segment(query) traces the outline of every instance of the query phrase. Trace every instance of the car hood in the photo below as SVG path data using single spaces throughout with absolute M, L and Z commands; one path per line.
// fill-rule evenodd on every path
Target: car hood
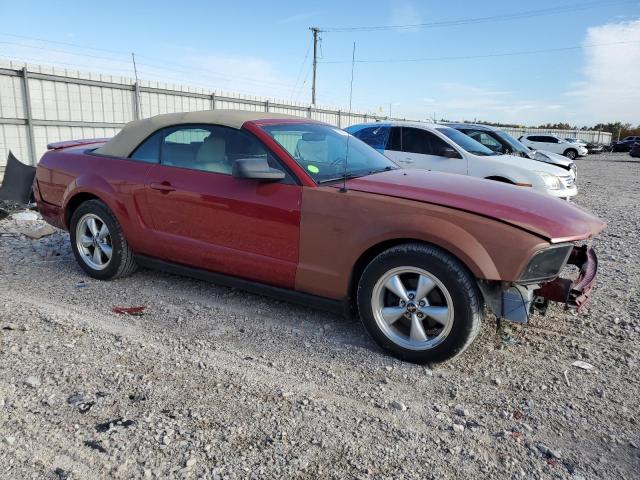
M 567 171 L 563 168 L 555 164 L 556 162 L 551 163 L 525 157 L 510 155 L 495 155 L 497 156 L 483 157 L 477 157 L 486 160 L 488 157 L 491 161 L 500 163 L 511 166 L 515 166 L 532 171 L 544 172 L 558 176 L 565 176 Z
M 538 193 L 528 188 L 473 177 L 414 169 L 409 170 L 398 169 L 349 180 L 346 187 L 351 190 L 389 196 L 444 206 L 470 212 L 500 221 L 528 231 L 554 243 L 584 240 L 602 231 L 606 225 L 590 213 L 566 201 Z
M 547 151 L 543 150 L 537 150 L 534 155 L 534 159 L 543 162 L 550 163 L 561 166 L 565 168 L 569 168 L 574 162 L 574 161 L 562 155 Z

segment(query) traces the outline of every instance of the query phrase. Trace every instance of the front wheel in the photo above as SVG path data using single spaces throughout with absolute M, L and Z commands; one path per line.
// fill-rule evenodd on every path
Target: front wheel
M 416 363 L 442 362 L 462 353 L 473 341 L 480 329 L 482 314 L 482 298 L 473 276 L 456 258 L 436 247 L 424 244 L 412 243 L 394 247 L 378 255 L 365 269 L 358 285 L 357 300 L 361 319 L 367 331 L 381 347 L 400 359 Z
M 565 156 L 570 159 L 573 160 L 577 157 L 577 151 L 572 149 L 569 149 L 564 152 L 564 156 Z

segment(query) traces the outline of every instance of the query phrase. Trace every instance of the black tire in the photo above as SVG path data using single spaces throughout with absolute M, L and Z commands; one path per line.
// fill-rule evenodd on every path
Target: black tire
M 574 149 L 567 149 L 564 153 L 563 155 L 570 159 L 574 160 L 577 158 L 578 154 L 578 152 Z
M 475 278 L 461 262 L 448 253 L 434 246 L 417 243 L 407 243 L 389 249 L 378 255 L 365 269 L 359 281 L 357 292 L 357 301 L 360 317 L 365 328 L 378 345 L 400 359 L 418 364 L 443 362 L 460 354 L 471 344 L 479 332 L 482 318 L 483 300 Z M 404 266 L 409 266 L 426 271 L 441 282 L 448 291 L 453 305 L 453 322 L 448 334 L 440 343 L 426 350 L 415 350 L 401 346 L 384 333 L 376 321 L 372 304 L 375 284 L 391 271 Z
M 76 260 L 82 269 L 91 277 L 102 280 L 109 280 L 127 276 L 136 271 L 137 267 L 133 253 L 130 248 L 120 225 L 115 216 L 107 206 L 99 200 L 90 200 L 83 203 L 74 211 L 70 223 L 70 234 L 71 246 Z M 94 269 L 82 258 L 83 254 L 79 251 L 77 243 L 77 229 L 79 221 L 87 214 L 95 215 L 107 226 L 110 236 L 112 253 L 107 265 L 103 270 Z

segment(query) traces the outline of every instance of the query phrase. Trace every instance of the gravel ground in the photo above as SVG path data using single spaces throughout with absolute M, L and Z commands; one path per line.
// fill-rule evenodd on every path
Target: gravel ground
M 607 220 L 608 228 L 595 242 L 601 260 L 598 290 L 587 314 L 579 316 L 552 306 L 545 317 L 535 316 L 527 326 L 508 324 L 497 330 L 495 319 L 487 315 L 481 334 L 465 354 L 451 362 L 427 368 L 401 362 L 382 353 L 353 320 L 185 278 L 147 271 L 113 282 L 97 282 L 85 276 L 72 260 L 67 234 L 59 232 L 39 240 L 30 240 L 18 232 L 40 225 L 3 219 L 0 224 L 0 477 L 71 479 L 100 478 L 475 478 L 637 478 L 640 467 L 640 390 L 638 381 L 640 325 L 638 310 L 640 217 L 640 163 L 620 154 L 606 154 L 578 160 L 581 192 L 575 201 Z M 147 306 L 143 316 L 129 316 L 112 313 L 113 306 Z M 571 365 L 578 359 L 595 366 L 589 371 Z

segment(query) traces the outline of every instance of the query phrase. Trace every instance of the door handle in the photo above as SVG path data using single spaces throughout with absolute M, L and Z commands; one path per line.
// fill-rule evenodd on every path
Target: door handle
M 169 182 L 165 181 L 160 183 L 155 183 L 155 182 L 150 184 L 150 188 L 164 193 L 168 193 L 176 190 L 176 188 L 172 186 Z

